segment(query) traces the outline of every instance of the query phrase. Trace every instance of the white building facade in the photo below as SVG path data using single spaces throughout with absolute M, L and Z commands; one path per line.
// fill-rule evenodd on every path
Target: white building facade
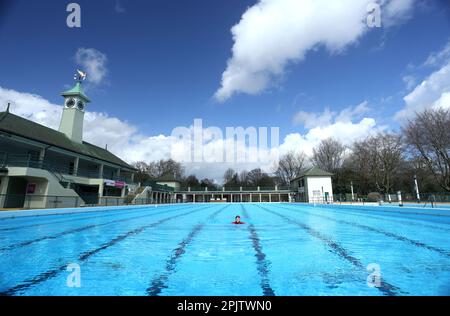
M 291 181 L 291 188 L 293 192 L 294 201 L 299 202 L 314 203 L 325 204 L 333 202 L 332 174 L 322 170 L 316 167 L 312 167 L 303 171 L 299 176 Z

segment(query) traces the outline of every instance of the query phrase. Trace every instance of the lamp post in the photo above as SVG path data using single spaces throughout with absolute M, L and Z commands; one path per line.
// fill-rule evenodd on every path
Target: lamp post
M 401 207 L 403 207 L 403 203 L 402 198 L 401 191 L 398 191 L 397 194 L 399 205 Z
M 352 203 L 354 200 L 354 194 L 353 183 L 351 180 L 351 193 Z
M 417 176 L 415 174 L 414 177 L 415 187 L 417 199 L 418 203 L 420 203 L 420 196 L 418 184 L 417 180 Z

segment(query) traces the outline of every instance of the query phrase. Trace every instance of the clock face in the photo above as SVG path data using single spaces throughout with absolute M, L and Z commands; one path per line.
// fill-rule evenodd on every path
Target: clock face
M 69 108 L 71 108 L 75 106 L 75 100 L 72 98 L 68 99 L 66 102 L 66 106 Z
M 84 103 L 82 101 L 78 101 L 77 104 L 78 109 L 82 111 L 84 110 Z

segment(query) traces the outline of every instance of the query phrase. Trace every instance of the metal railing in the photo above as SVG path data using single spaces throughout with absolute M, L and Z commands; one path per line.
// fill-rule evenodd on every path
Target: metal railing
M 66 166 L 59 165 L 54 162 L 45 161 L 45 160 L 41 161 L 37 155 L 15 154 L 0 152 L 0 167 L 20 167 L 41 169 L 46 170 L 52 173 L 61 181 L 68 181 L 64 179 L 64 175 L 68 175 L 89 178 L 93 178 L 97 179 L 100 178 L 117 181 L 122 181 L 127 183 L 131 183 L 131 177 L 113 175 L 104 172 L 100 177 L 99 170 L 88 170 L 81 168 L 77 170 L 68 165 Z
M 244 187 L 246 186 L 240 187 L 220 187 L 216 188 L 200 187 L 195 187 L 182 186 L 179 191 L 181 191 L 187 192 L 190 188 L 190 191 L 195 192 L 257 192 L 261 191 L 262 192 L 273 192 L 290 190 L 290 188 L 285 186 L 271 187 Z
M 429 206 L 450 205 L 450 193 L 424 193 L 420 194 L 418 199 L 417 194 L 411 193 L 405 193 L 401 192 L 401 202 L 397 193 L 389 194 L 378 194 L 368 195 L 354 194 L 353 199 L 351 194 L 334 194 L 334 202 L 337 203 L 377 203 L 382 205 L 393 204 L 414 204 L 425 207 Z
M 81 197 L 73 196 L 40 195 L 31 194 L 27 195 L 13 194 L 2 194 L 0 197 L 0 209 L 6 210 L 11 209 L 43 209 L 66 208 L 91 207 L 110 206 L 144 205 L 157 204 L 167 204 L 173 202 L 169 200 L 158 200 L 150 198 L 140 198 L 134 199 L 130 197 L 101 197 L 97 195 L 86 195 Z
M 36 194 L 0 194 L 0 209 L 6 210 L 25 209 L 43 209 L 66 208 L 91 207 L 110 206 L 144 205 L 178 203 L 193 203 L 192 199 L 184 201 L 181 199 L 176 200 L 172 194 L 172 199 L 167 195 L 165 199 L 162 195 L 158 196 L 152 195 L 141 198 L 135 198 L 132 194 L 125 197 L 113 197 L 111 196 L 103 197 L 96 194 L 86 194 L 78 196 L 41 195 Z M 268 194 L 261 193 L 261 202 L 289 202 L 288 194 L 280 193 L 280 197 L 274 195 L 271 200 Z M 237 203 L 260 202 L 259 195 L 254 195 L 252 202 L 246 197 L 242 202 L 237 198 L 233 201 Z M 208 204 L 212 200 L 205 199 L 201 201 L 197 198 L 196 203 L 207 202 Z

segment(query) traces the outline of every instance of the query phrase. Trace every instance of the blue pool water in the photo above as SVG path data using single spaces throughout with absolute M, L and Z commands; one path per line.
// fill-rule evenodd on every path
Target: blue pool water
M 24 212 L 17 213 L 5 212 L 0 214 L 0 294 L 6 295 L 255 295 L 450 295 L 450 209 L 425 209 L 417 207 L 317 206 L 298 204 L 185 204 L 180 205 L 110 208 L 83 210 Z M 69 287 L 66 280 L 73 280 L 73 270 L 67 270 L 68 264 L 78 264 L 80 271 L 81 287 Z M 373 263 L 380 269 L 379 283 L 369 282 L 374 271 L 366 268 Z M 247 225 L 230 225 L 236 214 L 240 214 Z

